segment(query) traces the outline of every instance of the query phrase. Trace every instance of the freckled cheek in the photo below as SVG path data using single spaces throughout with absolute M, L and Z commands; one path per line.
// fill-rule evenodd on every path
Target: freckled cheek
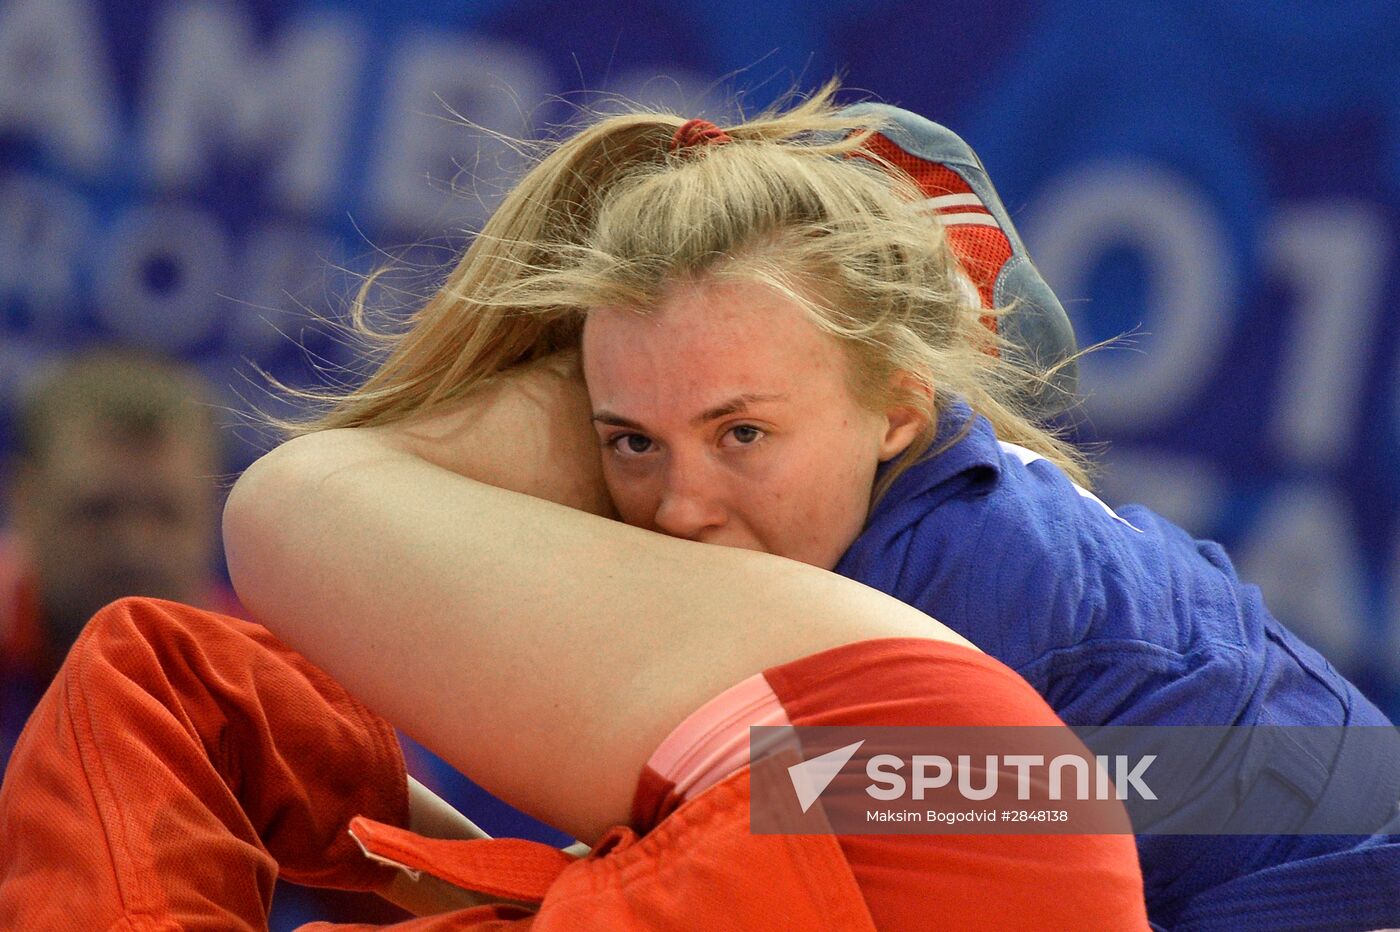
M 833 516 L 830 486 L 821 479 L 801 469 L 776 475 L 760 486 L 751 486 L 744 490 L 742 498 L 742 517 L 749 530 L 759 538 L 765 550 L 792 558 L 808 559 L 814 544 L 829 534 Z
M 719 505 L 723 510 L 729 545 L 778 553 L 782 552 L 782 529 L 791 523 L 786 514 L 787 491 L 780 485 L 766 479 L 762 481 L 736 481 L 714 491 Z
M 811 508 L 820 513 L 813 516 L 813 524 L 817 529 L 813 536 L 837 547 L 840 552 L 844 551 L 859 533 L 867 516 L 875 471 L 873 460 L 864 450 L 852 447 L 843 450 L 833 446 L 832 455 L 822 466 L 819 473 L 808 478 L 815 493 Z

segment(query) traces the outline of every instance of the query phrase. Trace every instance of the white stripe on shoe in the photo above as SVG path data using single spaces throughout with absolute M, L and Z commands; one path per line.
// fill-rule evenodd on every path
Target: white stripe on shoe
M 936 210 L 958 207 L 975 207 L 985 209 L 979 197 L 974 193 L 966 193 L 942 195 L 928 198 L 924 202 L 927 209 Z
M 945 226 L 970 225 L 991 227 L 1000 229 L 999 225 L 993 216 L 988 213 L 960 213 L 956 214 L 935 214 L 935 218 Z

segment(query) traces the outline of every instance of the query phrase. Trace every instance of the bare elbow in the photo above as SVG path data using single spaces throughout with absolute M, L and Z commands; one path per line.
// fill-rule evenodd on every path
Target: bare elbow
M 319 488 L 341 445 L 330 431 L 299 437 L 278 446 L 248 467 L 234 484 L 223 511 L 222 530 L 229 578 L 244 605 L 257 616 L 277 605 L 275 593 L 288 575 L 287 560 L 297 548 L 296 531 L 314 511 Z
M 278 502 L 293 493 L 290 487 L 296 480 L 295 445 L 299 442 L 294 440 L 279 446 L 250 465 L 236 481 L 227 498 L 222 517 L 222 532 L 229 576 L 240 597 L 250 609 L 254 608 L 258 562 L 254 555 L 267 553 L 278 528 L 275 516 L 278 510 Z

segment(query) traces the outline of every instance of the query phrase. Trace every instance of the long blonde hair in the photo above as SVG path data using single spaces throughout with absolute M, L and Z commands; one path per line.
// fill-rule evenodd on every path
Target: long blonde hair
M 1029 416 L 1024 400 L 1046 376 L 1011 363 L 968 290 L 936 219 L 917 208 L 919 194 L 907 175 L 870 153 L 863 143 L 881 126 L 842 113 L 833 105 L 834 83 L 787 110 L 773 109 L 726 130 L 731 141 L 673 150 L 672 137 L 685 120 L 670 114 L 636 113 L 606 117 L 552 147 L 512 189 L 437 291 L 400 332 L 382 333 L 365 324 L 367 287 L 360 292 L 352 319 L 383 360 L 365 382 L 343 394 L 302 394 L 326 405 L 301 431 L 392 423 L 451 400 L 511 367 L 577 346 L 588 308 L 607 306 L 648 310 L 675 281 L 708 276 L 761 281 L 789 295 L 848 349 L 853 392 L 875 410 L 893 403 L 916 407 L 928 417 L 928 427 L 884 476 L 876 497 L 904 470 L 931 451 L 940 411 L 959 397 L 991 421 L 999 437 L 1041 453 L 1084 483 L 1084 463 L 1079 453 Z

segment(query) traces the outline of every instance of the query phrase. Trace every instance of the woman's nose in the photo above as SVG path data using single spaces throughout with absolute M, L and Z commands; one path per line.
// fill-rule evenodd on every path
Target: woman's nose
M 654 519 L 657 529 L 669 535 L 687 539 L 701 539 L 706 532 L 723 527 L 727 519 L 727 511 L 723 502 L 722 490 L 713 477 L 708 476 L 704 467 L 696 464 L 674 464 L 668 469 Z

